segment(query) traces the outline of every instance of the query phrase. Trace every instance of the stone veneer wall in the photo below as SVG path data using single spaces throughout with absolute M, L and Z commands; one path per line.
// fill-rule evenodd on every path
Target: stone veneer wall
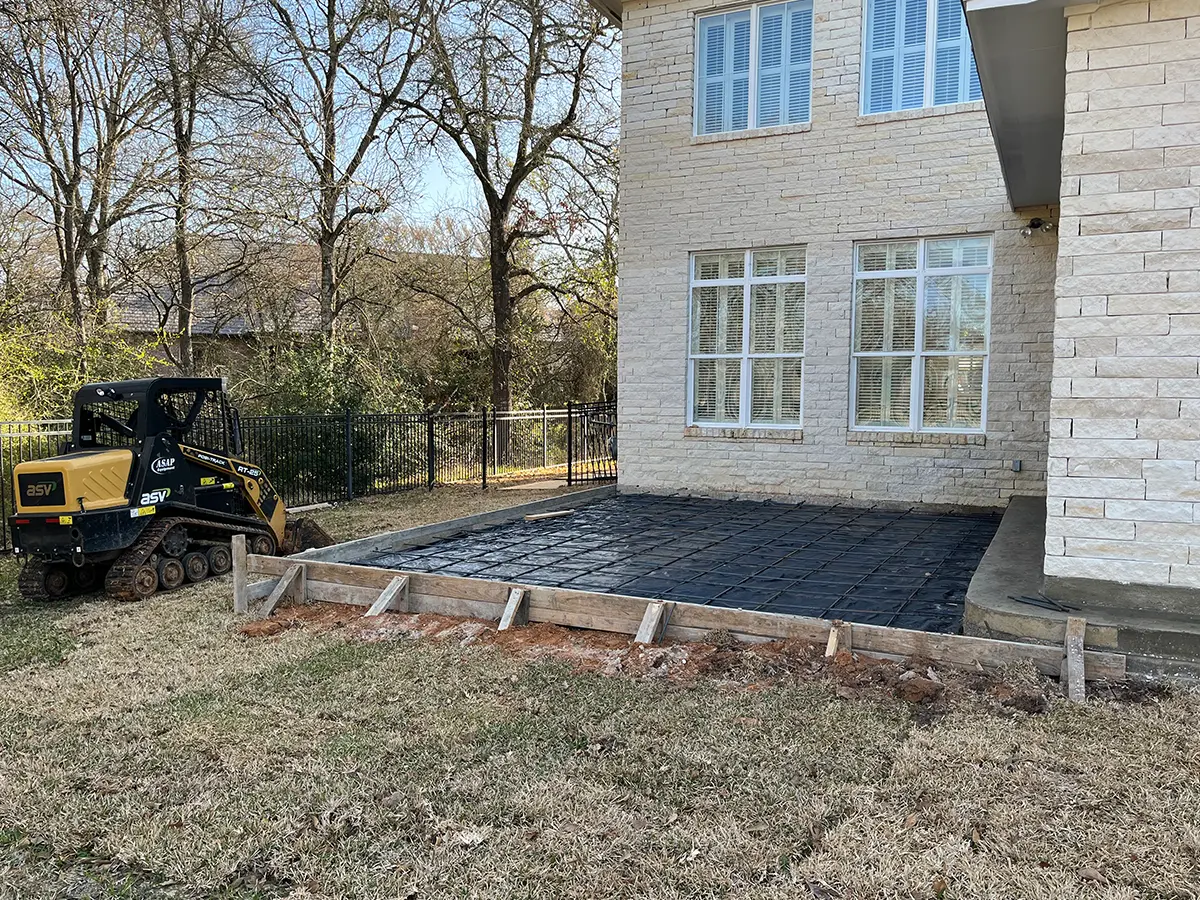
M 1039 233 L 1024 239 L 1018 231 L 1032 215 L 1048 216 L 1049 210 L 1010 211 L 983 103 L 863 117 L 858 114 L 863 0 L 818 0 L 815 7 L 812 124 L 725 136 L 692 137 L 694 14 L 714 7 L 703 0 L 624 4 L 619 361 L 621 483 L 631 489 L 812 496 L 997 505 L 1013 494 L 1043 494 L 1048 431 L 1056 236 Z M 986 436 L 862 434 L 848 430 L 853 242 L 857 240 L 978 233 L 994 233 L 992 330 Z M 689 251 L 794 244 L 808 246 L 807 321 L 803 434 L 686 430 L 686 370 Z
M 1046 576 L 1200 587 L 1200 377 L 1200 113 L 1200 0 L 1142 0 L 1068 8 L 1067 90 L 1048 493 L 1049 505 L 1045 566 Z

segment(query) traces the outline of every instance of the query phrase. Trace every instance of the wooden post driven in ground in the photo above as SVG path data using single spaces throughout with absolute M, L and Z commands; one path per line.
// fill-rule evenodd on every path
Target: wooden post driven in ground
M 1063 680 L 1069 701 L 1077 703 L 1085 703 L 1085 674 L 1084 651 L 1086 624 L 1085 618 L 1072 616 L 1067 618 L 1065 642 L 1065 658 L 1063 664 L 1064 676 Z
M 301 604 L 306 602 L 306 586 L 305 571 L 303 565 L 293 565 L 288 568 L 262 604 L 256 608 L 256 618 L 268 618 L 280 603 L 286 599 L 293 604 Z
M 671 613 L 674 607 L 674 603 L 660 600 L 651 600 L 647 603 L 644 613 L 634 637 L 634 643 L 645 644 L 653 644 L 658 642 L 665 629 Z
M 234 610 L 235 614 L 248 614 L 247 582 L 248 578 L 247 553 L 247 543 L 245 534 L 238 534 L 233 537 L 231 542 L 233 562 L 233 580 Z
M 830 626 L 825 655 L 827 657 L 835 657 L 840 651 L 850 652 L 852 647 L 852 624 L 839 620 L 834 620 Z
M 498 625 L 498 631 L 505 631 L 512 627 L 528 624 L 528 590 L 523 588 L 512 588 L 509 593 L 508 599 Z

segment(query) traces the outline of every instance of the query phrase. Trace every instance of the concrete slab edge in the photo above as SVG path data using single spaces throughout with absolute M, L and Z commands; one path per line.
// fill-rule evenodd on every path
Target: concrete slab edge
M 362 559 L 377 553 L 388 553 L 467 532 L 520 520 L 526 515 L 581 506 L 617 495 L 617 485 L 606 485 L 601 487 L 572 491 L 553 497 L 423 526 L 383 533 L 295 554 L 291 558 L 306 560 L 333 562 L 345 562 Z

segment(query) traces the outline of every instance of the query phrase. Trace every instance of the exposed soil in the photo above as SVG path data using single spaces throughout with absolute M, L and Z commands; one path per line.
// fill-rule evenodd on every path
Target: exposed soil
M 893 697 L 922 708 L 917 724 L 926 724 L 945 712 L 956 698 L 983 695 L 1000 710 L 1042 714 L 1050 708 L 1049 694 L 1058 688 L 1051 681 L 1028 673 L 968 671 L 946 667 L 918 658 L 897 662 L 844 651 L 825 658 L 823 646 L 792 640 L 745 644 L 725 632 L 712 632 L 706 641 L 637 645 L 624 635 L 538 623 L 499 632 L 494 621 L 427 613 L 390 613 L 366 618 L 361 607 L 320 603 L 282 608 L 269 619 L 244 624 L 238 630 L 249 638 L 269 638 L 294 628 L 318 632 L 341 631 L 347 640 L 367 642 L 421 638 L 468 647 L 493 647 L 529 660 L 552 659 L 570 664 L 578 670 L 638 679 L 662 679 L 682 685 L 709 678 L 749 690 L 795 678 L 829 678 L 836 682 L 836 695 L 842 699 Z

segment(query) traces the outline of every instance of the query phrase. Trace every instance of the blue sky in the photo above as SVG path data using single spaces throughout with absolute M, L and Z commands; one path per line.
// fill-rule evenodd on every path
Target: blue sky
M 419 183 L 414 186 L 417 196 L 410 210 L 410 218 L 416 222 L 429 222 L 436 215 L 450 208 L 469 211 L 476 206 L 474 181 L 459 158 L 455 156 L 440 161 L 436 155 L 430 155 L 426 160 L 419 174 Z

